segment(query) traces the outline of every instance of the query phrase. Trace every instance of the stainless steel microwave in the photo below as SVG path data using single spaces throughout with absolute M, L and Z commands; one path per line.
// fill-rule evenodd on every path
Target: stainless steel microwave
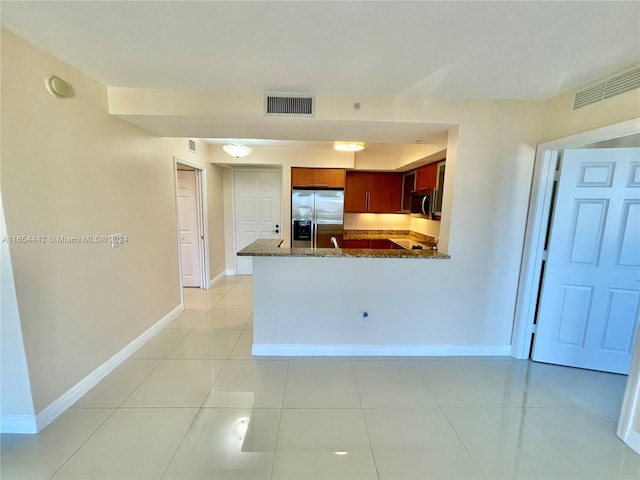
M 429 189 L 422 190 L 411 192 L 411 197 L 410 212 L 415 214 L 430 215 L 431 213 L 431 202 L 433 191 Z

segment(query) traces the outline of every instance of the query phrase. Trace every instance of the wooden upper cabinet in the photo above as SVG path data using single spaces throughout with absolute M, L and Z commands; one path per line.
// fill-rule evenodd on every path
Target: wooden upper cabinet
M 416 171 L 416 190 L 431 189 L 436 189 L 437 179 L 438 162 L 419 167 Z
M 345 196 L 344 211 L 355 213 L 396 213 L 400 211 L 401 204 L 402 182 L 402 175 L 395 173 L 351 172 L 347 172 L 346 177 Z
M 401 209 L 402 183 L 402 175 L 397 173 L 371 173 L 369 179 L 369 206 L 368 211 L 372 213 L 398 213 Z
M 345 169 L 323 168 L 311 168 L 291 167 L 291 183 L 292 187 L 308 187 L 331 188 L 345 188 Z
M 368 207 L 369 185 L 369 173 L 363 172 L 347 172 L 346 177 L 344 197 L 344 212 L 366 212 Z

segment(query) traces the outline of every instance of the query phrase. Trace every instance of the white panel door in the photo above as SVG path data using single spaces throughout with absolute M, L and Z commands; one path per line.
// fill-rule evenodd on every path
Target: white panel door
M 234 171 L 235 224 L 236 253 L 257 239 L 281 239 L 281 177 L 279 172 L 267 171 Z M 236 273 L 240 275 L 248 275 L 252 273 L 252 257 L 236 257 Z
M 178 212 L 180 236 L 181 271 L 184 287 L 201 287 L 200 235 L 198 225 L 198 209 L 197 196 L 196 171 L 177 171 L 177 190 Z
M 548 258 L 545 268 L 532 359 L 538 361 L 618 373 L 628 373 L 632 351 L 640 317 L 640 148 L 627 149 L 606 149 L 566 150 L 563 157 L 548 247 Z

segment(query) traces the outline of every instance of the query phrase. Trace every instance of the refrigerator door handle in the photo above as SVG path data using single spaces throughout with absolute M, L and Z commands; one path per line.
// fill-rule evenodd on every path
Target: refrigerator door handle
M 317 249 L 317 213 L 315 208 L 314 207 L 312 218 L 312 239 L 311 248 L 315 249 L 316 247 Z

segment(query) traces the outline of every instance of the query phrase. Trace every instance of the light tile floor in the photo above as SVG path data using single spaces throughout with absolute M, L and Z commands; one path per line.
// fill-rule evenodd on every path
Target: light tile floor
M 520 479 L 543 480 L 566 479 L 640 479 L 640 457 L 614 435 L 627 377 L 502 358 L 252 358 L 251 277 L 226 277 L 210 290 L 185 289 L 185 311 L 135 354 L 38 435 L 2 435 L 0 477 L 4 479 L 226 479 L 291 480 L 376 479 L 399 480 L 452 479 Z

